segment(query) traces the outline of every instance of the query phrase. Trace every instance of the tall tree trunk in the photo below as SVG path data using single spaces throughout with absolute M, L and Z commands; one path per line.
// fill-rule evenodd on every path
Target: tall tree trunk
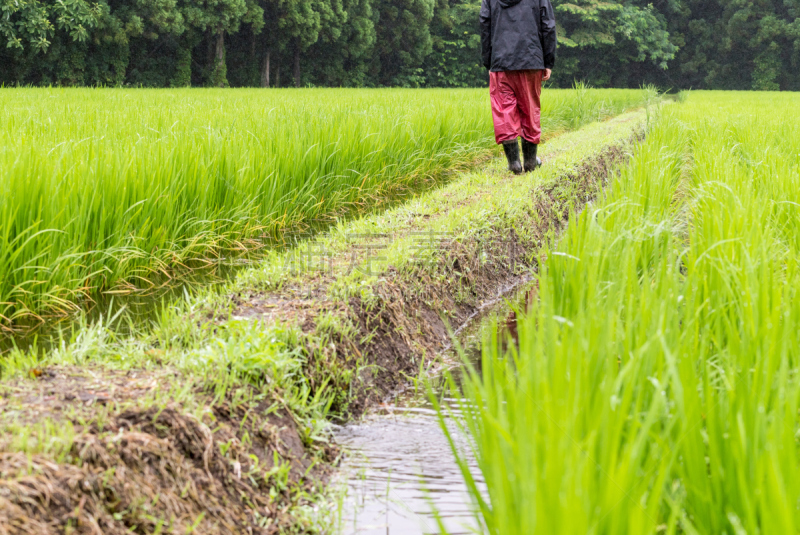
M 224 43 L 224 32 L 222 28 L 220 28 L 217 33 L 216 48 L 216 52 L 215 56 L 216 62 L 215 68 L 220 75 L 225 68 Z M 219 87 L 224 87 L 226 85 L 226 72 L 225 75 L 219 77 L 218 81 Z
M 279 88 L 280 86 L 280 63 L 277 63 L 276 66 L 275 86 L 275 87 Z
M 270 69 L 271 51 L 267 50 L 262 67 L 261 84 L 262 88 L 270 88 Z
M 294 81 L 295 87 L 300 88 L 300 46 L 299 42 L 298 42 L 294 52 Z
M 207 33 L 207 64 L 213 71 L 214 63 L 214 36 L 213 32 L 210 28 Z

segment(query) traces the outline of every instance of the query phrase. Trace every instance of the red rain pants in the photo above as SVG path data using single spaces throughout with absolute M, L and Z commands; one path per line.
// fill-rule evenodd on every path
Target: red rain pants
M 520 70 L 518 71 L 490 72 L 490 95 L 495 134 L 497 144 L 513 140 L 521 136 L 528 141 L 539 145 L 541 136 L 540 115 L 541 106 L 540 101 L 543 70 Z

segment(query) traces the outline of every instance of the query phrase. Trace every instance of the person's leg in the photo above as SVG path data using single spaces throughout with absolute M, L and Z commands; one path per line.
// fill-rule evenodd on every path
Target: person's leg
M 490 72 L 490 96 L 496 143 L 502 144 L 508 161 L 509 169 L 516 174 L 522 173 L 522 165 L 520 161 L 517 139 L 522 132 L 517 100 L 514 90 L 508 81 L 508 72 Z
M 524 160 L 524 170 L 529 173 L 541 165 L 541 160 L 537 158 L 538 147 L 541 137 L 541 97 L 542 71 L 535 70 L 520 71 L 520 76 L 514 79 L 514 84 L 520 115 L 522 135 L 522 144 Z
M 512 81 L 519 111 L 521 129 L 523 138 L 529 142 L 539 145 L 541 136 L 541 95 L 542 71 L 538 70 L 517 71 Z

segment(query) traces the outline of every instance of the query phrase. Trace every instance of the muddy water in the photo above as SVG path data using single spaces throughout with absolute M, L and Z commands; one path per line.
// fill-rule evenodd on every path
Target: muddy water
M 441 533 L 433 511 L 437 511 L 449 534 L 479 533 L 471 501 L 458 466 L 454 459 L 450 445 L 441 429 L 437 414 L 430 405 L 422 404 L 414 407 L 392 405 L 356 424 L 345 426 L 337 432 L 337 440 L 352 452 L 344 462 L 343 470 L 347 478 L 347 495 L 342 508 L 340 534 L 382 534 L 404 535 Z M 454 422 L 448 422 L 461 450 L 468 448 L 467 438 L 458 433 Z M 474 460 L 470 457 L 470 468 L 477 481 L 482 482 Z
M 340 508 L 339 533 L 343 535 L 423 535 L 441 533 L 435 510 L 449 534 L 481 533 L 472 502 L 437 415 L 423 391 L 412 395 L 401 395 L 382 406 L 364 419 L 335 429 L 336 440 L 350 452 L 343 461 L 341 476 L 346 486 L 346 496 Z M 494 329 L 498 320 L 505 320 L 509 313 L 509 303 L 502 297 L 491 304 L 457 337 L 464 350 L 476 364 L 480 357 L 480 342 L 487 329 Z M 455 421 L 448 419 L 446 423 L 453 433 L 460 451 L 469 452 L 469 439 L 459 431 Z M 530 298 L 529 287 L 524 284 L 506 289 L 503 296 L 515 296 L 514 301 Z M 471 473 L 482 489 L 483 481 L 474 458 L 467 454 Z M 442 401 L 451 408 L 454 418 L 458 418 L 458 401 L 445 397 Z M 452 362 L 456 355 L 451 351 L 444 357 Z M 453 375 L 458 380 L 459 372 L 456 368 Z

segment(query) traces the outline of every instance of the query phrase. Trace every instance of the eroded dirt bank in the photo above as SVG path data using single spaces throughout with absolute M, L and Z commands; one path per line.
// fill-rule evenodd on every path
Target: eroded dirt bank
M 354 398 L 348 399 L 345 413 L 349 417 L 357 416 L 372 403 L 380 401 L 419 372 L 421 358 L 434 356 L 449 344 L 451 332 L 461 327 L 487 303 L 507 294 L 530 278 L 542 249 L 568 222 L 570 207 L 579 207 L 591 200 L 606 183 L 611 171 L 626 160 L 630 144 L 642 134 L 637 133 L 619 143 L 606 146 L 554 181 L 532 187 L 519 195 L 529 195 L 533 202 L 512 221 L 503 219 L 475 234 L 457 238 L 443 233 L 437 245 L 435 257 L 397 267 L 391 264 L 372 281 L 366 294 L 360 290 L 345 299 L 331 299 L 331 289 L 350 265 L 353 254 L 362 255 L 365 245 L 355 244 L 355 248 L 333 258 L 333 276 L 327 265 L 324 274 L 312 269 L 313 275 L 306 280 L 292 281 L 273 291 L 253 291 L 246 289 L 229 296 L 234 304 L 233 317 L 266 322 L 286 321 L 287 317 L 299 323 L 305 333 L 312 334 L 322 329 L 329 335 L 329 346 L 310 348 L 310 352 L 317 352 L 359 371 Z M 412 235 L 427 238 L 425 226 L 411 226 L 402 232 L 380 237 L 394 242 Z M 473 201 L 476 209 L 487 199 L 477 196 Z M 333 317 L 336 329 L 328 328 Z
M 350 419 L 426 370 L 449 341 L 448 331 L 464 324 L 485 303 L 532 275 L 539 255 L 567 222 L 571 207 L 578 210 L 607 184 L 615 167 L 625 162 L 634 141 L 643 135 L 644 112 L 635 112 L 558 138 L 542 148 L 546 167 L 539 173 L 514 178 L 496 160 L 479 171 L 464 174 L 455 183 L 384 214 L 337 227 L 330 234 L 301 243 L 295 251 L 278 256 L 239 278 L 222 293 L 192 298 L 159 324 L 154 335 L 138 340 L 119 340 L 99 326 L 66 344 L 43 364 L 30 364 L 19 354 L 14 374 L 0 384 L 0 533 L 266 533 L 315 531 L 315 519 L 307 513 L 337 457 L 337 447 L 327 442 L 323 419 Z
M 317 460 L 334 461 L 335 449 L 321 445 L 308 453 L 295 421 L 286 410 L 276 410 L 268 400 L 252 398 L 246 404 L 232 398 L 216 399 L 199 390 L 193 396 L 206 404 L 195 414 L 177 399 L 156 403 L 146 397 L 155 389 L 171 390 L 167 382 L 176 378 L 135 372 L 118 373 L 102 368 L 91 374 L 80 368 L 53 366 L 34 382 L 28 380 L 5 384 L 0 409 L 7 424 L 12 418 L 17 429 L 7 428 L 0 460 L 0 533 L 240 533 L 277 533 L 293 528 L 294 520 L 286 514 L 294 496 L 326 478 L 326 466 L 312 464 Z M 28 452 L 22 444 L 30 435 L 37 437 L 38 447 Z

